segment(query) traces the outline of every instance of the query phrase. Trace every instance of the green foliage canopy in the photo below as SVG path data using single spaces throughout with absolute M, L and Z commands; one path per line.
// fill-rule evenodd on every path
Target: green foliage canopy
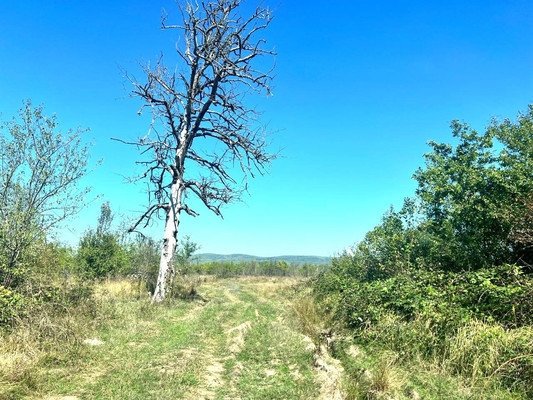
M 80 188 L 79 182 L 86 175 L 88 159 L 88 148 L 82 142 L 83 130 L 69 130 L 67 134 L 58 133 L 58 123 L 55 115 L 51 117 L 45 116 L 43 106 L 34 107 L 28 100 L 19 112 L 18 118 L 0 124 L 0 284 L 15 286 L 20 283 L 28 268 L 23 266 L 24 260 L 31 252 L 31 247 L 43 241 L 51 230 L 64 220 L 80 211 L 85 203 L 84 199 L 88 192 L 89 188 Z
M 424 229 L 433 236 L 438 243 L 441 256 L 437 263 L 445 269 L 456 270 L 473 270 L 516 261 L 531 262 L 524 252 L 524 246 L 518 245 L 513 235 L 526 219 L 529 212 L 525 207 L 533 192 L 533 107 L 529 107 L 529 113 L 520 114 L 516 123 L 509 120 L 501 122 L 494 120 L 484 134 L 479 134 L 467 125 L 454 121 L 452 125 L 453 136 L 459 140 L 456 146 L 430 142 L 433 151 L 426 155 L 426 167 L 417 171 L 414 176 L 418 183 L 417 194 L 425 220 Z
M 331 270 L 319 280 L 320 292 L 340 294 L 344 319 L 353 323 L 359 321 L 377 321 L 382 310 L 387 309 L 403 317 L 413 318 L 425 313 L 435 321 L 440 318 L 436 314 L 448 316 L 442 320 L 456 321 L 473 317 L 493 320 L 513 326 L 530 323 L 531 285 L 531 268 L 533 257 L 533 106 L 529 106 L 528 113 L 520 114 L 516 122 L 505 120 L 501 122 L 493 120 L 484 134 L 479 134 L 464 123 L 454 121 L 451 126 L 456 145 L 429 142 L 433 151 L 425 155 L 426 165 L 414 174 L 418 184 L 415 197 L 406 199 L 400 212 L 390 209 L 383 217 L 381 224 L 368 233 L 356 247 L 353 255 L 346 254 L 334 260 Z
M 113 216 L 109 202 L 101 204 L 101 211 L 96 230 L 88 230 L 80 240 L 77 257 L 80 268 L 83 272 L 93 277 L 100 278 L 111 276 L 124 272 L 129 264 L 128 253 L 126 249 L 120 242 L 120 238 L 118 234 L 111 231 L 111 227 Z

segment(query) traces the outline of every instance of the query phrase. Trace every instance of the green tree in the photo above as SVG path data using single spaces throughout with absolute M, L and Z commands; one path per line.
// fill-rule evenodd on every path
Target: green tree
M 111 231 L 111 226 L 113 219 L 113 214 L 108 202 L 101 204 L 101 210 L 96 230 L 89 229 L 80 240 L 77 257 L 79 265 L 82 271 L 90 276 L 100 278 L 116 275 L 124 272 L 129 264 L 128 253 L 120 242 L 118 234 Z
M 79 212 L 83 207 L 89 188 L 80 188 L 80 181 L 87 173 L 88 149 L 82 142 L 83 130 L 69 130 L 67 134 L 58 133 L 58 123 L 55 116 L 46 117 L 42 106 L 34 107 L 28 100 L 19 112 L 19 117 L 0 124 L 0 284 L 15 286 L 20 283 L 31 269 L 25 261 L 32 248 L 44 242 L 50 231 L 67 218 Z
M 426 229 L 439 242 L 440 258 L 437 262 L 444 268 L 453 270 L 476 269 L 500 263 L 508 259 L 508 249 L 506 241 L 510 227 L 502 220 L 502 207 L 507 193 L 497 161 L 494 155 L 493 135 L 488 133 L 480 135 L 465 124 L 454 121 L 452 125 L 453 134 L 460 142 L 455 146 L 430 142 L 433 151 L 426 155 L 426 168 L 418 170 L 414 176 L 418 183 L 417 194 L 421 200 L 423 209 L 427 220 Z
M 456 145 L 430 142 L 432 151 L 425 155 L 426 166 L 418 170 L 413 177 L 419 182 L 415 197 L 407 199 L 400 211 L 390 210 L 385 214 L 380 224 L 367 234 L 362 242 L 358 244 L 348 271 L 351 276 L 364 281 L 370 281 L 392 277 L 411 269 L 437 269 L 451 271 L 463 271 L 483 269 L 506 263 L 519 263 L 531 267 L 533 262 L 533 105 L 526 114 L 520 114 L 516 122 L 507 119 L 501 122 L 493 120 L 484 134 L 480 134 L 465 124 L 454 121 L 451 126 Z
M 176 253 L 175 259 L 176 265 L 184 274 L 190 271 L 192 262 L 194 261 L 193 255 L 200 247 L 198 244 L 192 241 L 189 236 L 185 236 L 181 242 L 181 246 L 178 246 Z
M 516 241 L 521 233 L 528 231 L 528 203 L 533 192 L 533 108 L 529 107 L 529 113 L 520 115 L 517 122 L 506 120 L 501 123 L 494 120 L 484 134 L 479 134 L 467 125 L 454 121 L 452 125 L 453 135 L 458 141 L 457 145 L 430 143 L 433 151 L 426 155 L 426 167 L 417 171 L 414 176 L 418 183 L 417 193 L 422 205 L 422 211 L 426 219 L 425 228 L 438 243 L 440 257 L 437 262 L 443 269 L 458 270 L 475 270 L 505 263 L 513 263 L 527 256 L 526 251 L 532 243 L 527 240 L 521 244 Z
M 350 276 L 361 281 L 371 281 L 389 278 L 406 272 L 411 269 L 422 269 L 430 267 L 435 259 L 435 240 L 427 230 L 424 216 L 420 212 L 420 205 L 416 198 L 406 198 L 400 212 L 391 207 L 383 216 L 380 224 L 366 234 L 363 240 L 352 250 L 353 254 L 350 256 L 346 254 L 350 266 L 346 270 Z
M 511 222 L 510 243 L 514 257 L 511 261 L 532 267 L 533 263 L 533 104 L 528 107 L 527 113 L 520 113 L 516 122 L 506 119 L 500 122 L 495 119 L 489 128 L 490 133 L 500 142 L 503 148 L 499 155 L 499 161 L 508 193 L 507 197 L 508 205 L 505 216 Z

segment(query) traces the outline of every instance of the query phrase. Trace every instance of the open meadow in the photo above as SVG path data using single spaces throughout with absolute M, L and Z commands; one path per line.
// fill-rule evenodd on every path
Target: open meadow
M 220 279 L 203 278 L 197 297 L 190 300 L 174 300 L 160 306 L 151 306 L 149 297 L 129 281 L 109 281 L 96 287 L 93 315 L 72 315 L 85 310 L 73 310 L 56 320 L 37 321 L 41 327 L 31 326 L 21 327 L 0 340 L 0 399 L 144 399 L 148 397 L 162 399 L 231 399 L 246 398 L 263 399 L 286 398 L 296 399 L 335 398 L 338 382 L 326 379 L 322 371 L 314 367 L 313 357 L 316 352 L 314 344 L 297 330 L 297 325 L 292 317 L 290 296 L 294 296 L 298 280 L 289 278 L 260 278 Z
M 126 280 L 112 280 L 95 284 L 94 292 L 75 307 L 63 310 L 43 309 L 37 316 L 0 337 L 0 399 L 39 399 L 58 400 L 95 399 L 364 399 L 521 399 L 520 394 L 513 394 L 503 387 L 487 387 L 486 381 L 473 382 L 424 360 L 402 362 L 400 355 L 381 348 L 377 342 L 365 347 L 324 314 L 312 297 L 308 279 L 286 277 L 254 277 L 224 278 L 195 276 L 182 278 L 195 287 L 190 299 L 173 299 L 153 307 L 148 295 L 137 283 Z M 383 332 L 384 341 L 393 332 Z

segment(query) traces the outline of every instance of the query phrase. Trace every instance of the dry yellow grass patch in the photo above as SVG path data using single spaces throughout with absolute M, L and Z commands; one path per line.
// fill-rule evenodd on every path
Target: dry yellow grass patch
M 254 294 L 261 298 L 269 298 L 278 297 L 277 294 L 281 291 L 305 281 L 305 278 L 295 277 L 272 277 L 268 278 L 262 277 L 243 277 L 238 280 L 246 287 L 253 287 Z
M 138 294 L 138 283 L 129 280 L 123 279 L 118 280 L 107 280 L 95 286 L 95 295 L 99 298 L 123 298 L 136 297 Z

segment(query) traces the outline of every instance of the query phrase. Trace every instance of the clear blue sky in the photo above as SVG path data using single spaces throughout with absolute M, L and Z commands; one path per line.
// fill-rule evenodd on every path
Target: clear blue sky
M 251 181 L 249 197 L 226 207 L 223 220 L 202 209 L 199 218 L 183 217 L 179 235 L 188 235 L 201 246 L 201 252 L 244 253 L 266 256 L 287 254 L 332 255 L 362 239 L 365 233 L 378 224 L 383 213 L 392 205 L 400 207 L 404 197 L 414 194 L 415 183 L 410 177 L 422 163 L 428 140 L 451 141 L 449 122 L 454 119 L 463 120 L 482 132 L 492 117 L 513 118 L 533 100 L 533 2 L 529 0 L 418 1 L 396 0 L 357 1 L 267 0 L 263 3 L 275 9 L 275 18 L 265 36 L 278 55 L 273 98 L 249 98 L 249 104 L 264 110 L 263 120 L 274 133 L 272 150 L 282 149 L 281 158 L 275 161 L 268 175 Z M 123 76 L 123 69 L 142 80 L 137 63 L 156 59 L 161 51 L 171 55 L 177 32 L 159 30 L 161 9 L 165 8 L 177 19 L 174 1 L 96 0 L 90 2 L 49 0 L 45 1 L 0 0 L 0 111 L 4 120 L 12 117 L 26 98 L 44 106 L 48 113 L 56 113 L 62 128 L 88 127 L 87 140 L 95 143 L 91 150 L 93 165 L 99 158 L 104 161 L 85 181 L 101 199 L 90 204 L 59 233 L 59 237 L 74 244 L 85 229 L 96 224 L 101 202 L 108 200 L 117 215 L 132 215 L 141 211 L 146 200 L 142 188 L 125 183 L 125 177 L 135 175 L 136 150 L 109 140 L 112 136 L 130 140 L 146 133 L 146 120 L 137 116 L 140 101 L 128 97 L 131 87 Z M 156 225 L 149 232 L 157 239 L 163 232 Z

